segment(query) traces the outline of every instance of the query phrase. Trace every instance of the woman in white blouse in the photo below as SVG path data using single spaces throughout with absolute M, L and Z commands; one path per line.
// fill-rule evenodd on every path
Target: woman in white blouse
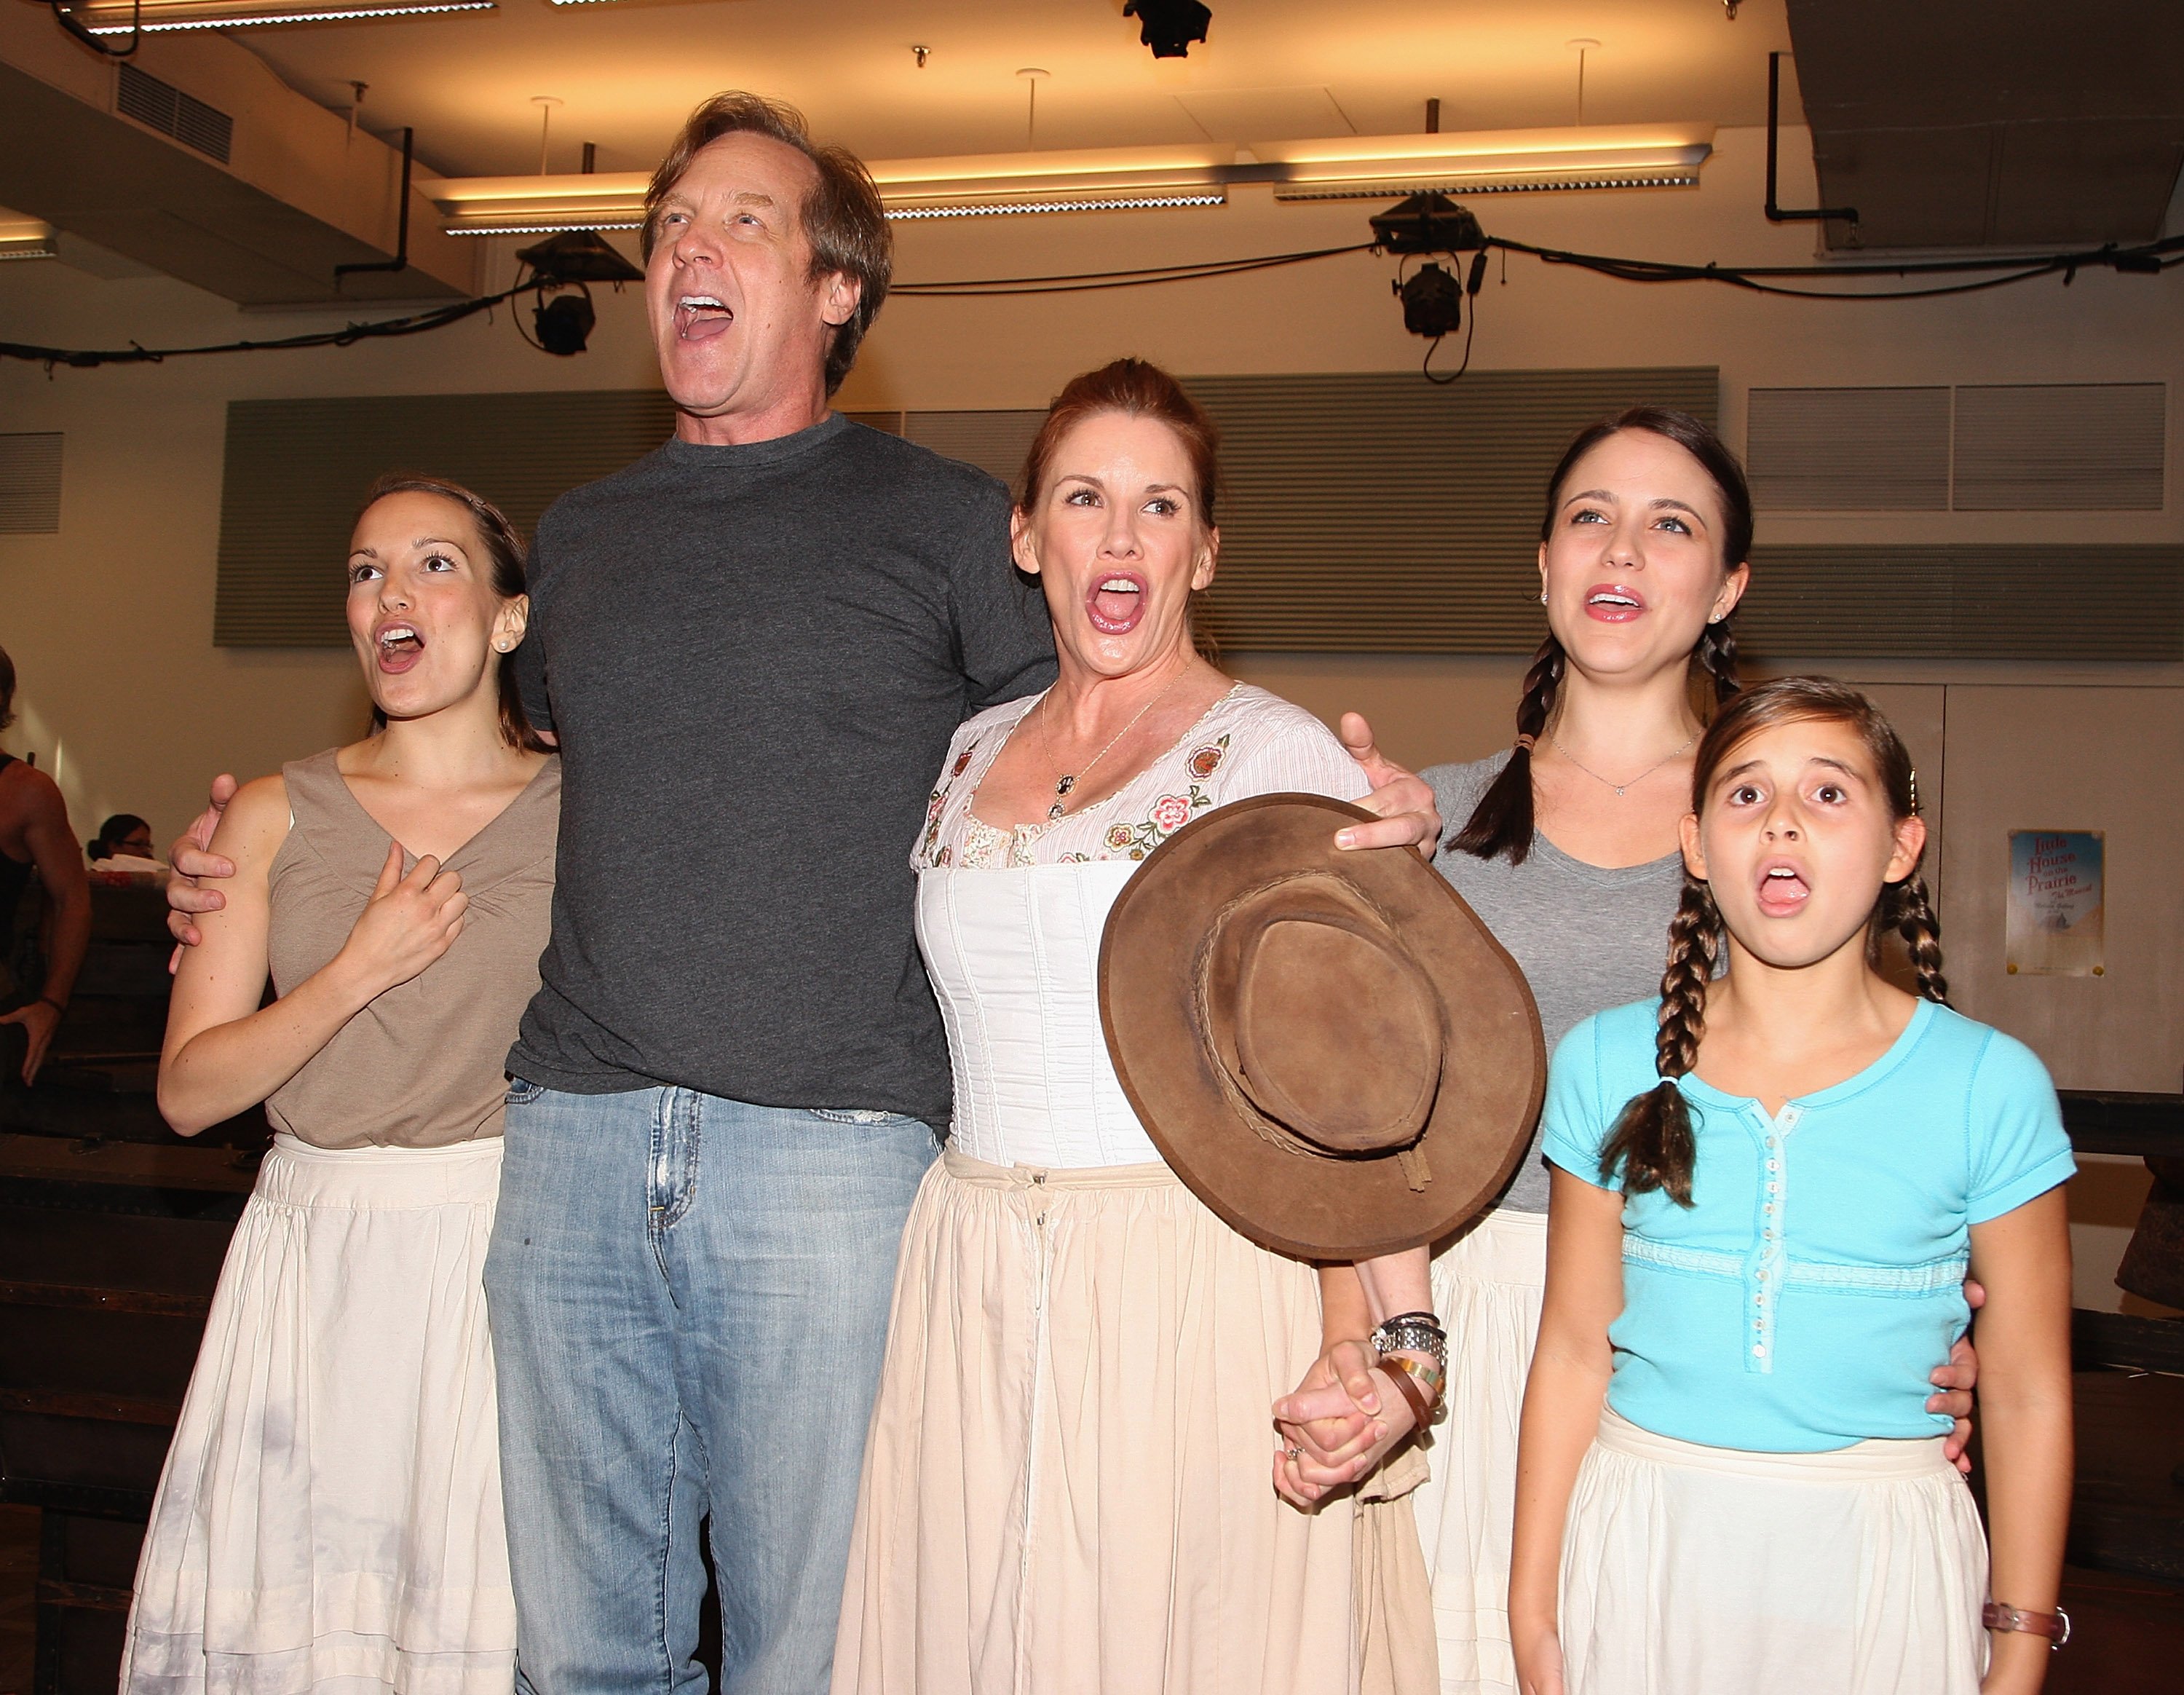
M 1106 913 L 1141 859 L 1189 821 L 1228 800 L 1297 789 L 1355 800 L 1369 785 L 1343 744 L 1308 712 L 1219 672 L 1194 647 L 1190 609 L 1216 570 L 1214 430 L 1167 373 L 1129 360 L 1074 380 L 1057 399 L 1030 453 L 1014 527 L 1017 563 L 1040 577 L 1055 624 L 1060 676 L 1047 694 L 984 711 L 958 731 L 916 848 L 918 936 L 950 1035 L 956 1105 L 951 1143 L 924 1184 L 905 1235 L 882 1387 L 870 1436 L 835 1665 L 834 1690 L 897 1695 L 1003 1690 L 1323 1695 L 1359 1687 L 1351 1595 L 1351 1502 L 1339 1495 L 1309 1513 L 1276 1496 L 1271 1402 L 1294 1386 L 1320 1351 L 1314 1270 L 1256 1246 L 1217 1218 L 1171 1173 L 1134 1115 L 1108 1060 L 1098 1013 L 1097 962 Z M 1431 1307 L 1421 1249 L 1361 1267 L 1377 1317 Z M 1404 1397 L 1389 1387 L 1360 1475 L 1410 1430 Z

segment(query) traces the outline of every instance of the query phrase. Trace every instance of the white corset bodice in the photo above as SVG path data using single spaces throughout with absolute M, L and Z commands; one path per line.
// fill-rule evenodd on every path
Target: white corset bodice
M 1099 1016 L 1096 964 L 1106 914 L 1137 864 L 1125 861 L 992 869 L 931 869 L 919 877 L 916 930 L 947 1032 L 956 1101 L 953 1134 L 962 1151 L 991 1163 L 1074 1168 L 1155 1162 L 1161 1158 L 1125 1099 L 1107 1051 Z
M 1301 709 L 1250 685 L 1237 684 L 1176 745 L 1114 795 L 1062 819 L 1007 832 L 986 828 L 972 811 L 978 783 L 1034 701 L 1014 701 L 978 715 L 958 730 L 911 862 L 918 873 L 916 934 L 949 1039 L 955 1096 L 954 1136 L 962 1152 L 994 1164 L 1072 1168 L 1146 1163 L 1161 1158 L 1125 1098 L 1106 1048 L 1098 1004 L 1098 959 L 1107 913 L 1140 861 L 1172 834 L 1214 806 L 1259 794 L 1294 790 L 1356 800 L 1368 789 L 1362 770 L 1327 728 Z

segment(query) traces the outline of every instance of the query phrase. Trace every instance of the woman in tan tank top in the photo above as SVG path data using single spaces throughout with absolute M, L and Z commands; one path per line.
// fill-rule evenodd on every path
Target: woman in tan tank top
M 549 930 L 560 769 L 524 726 L 506 669 L 527 616 L 521 542 L 496 509 L 454 484 L 405 477 L 378 483 L 356 526 L 348 568 L 348 625 L 375 705 L 373 734 L 244 785 L 227 807 L 212 849 L 234 863 L 223 910 L 203 917 L 176 981 L 159 1084 L 162 1112 L 185 1135 L 264 1102 L 276 1134 L 224 1267 L 141 1558 L 121 1682 L 124 1693 L 378 1688 L 505 1695 L 514 1679 L 515 1621 L 501 1514 L 493 1371 L 481 1277 L 499 1176 L 504 1061 Z

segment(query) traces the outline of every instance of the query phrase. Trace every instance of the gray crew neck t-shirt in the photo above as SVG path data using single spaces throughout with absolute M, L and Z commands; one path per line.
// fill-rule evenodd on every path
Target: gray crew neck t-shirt
M 914 939 L 915 878 L 907 862 L 956 728 L 971 713 L 1045 687 L 1055 676 L 1051 628 L 1038 588 L 1011 568 L 1006 490 L 986 473 L 833 415 L 796 435 L 747 445 L 710 448 L 673 439 L 624 471 L 566 494 L 543 516 L 532 552 L 530 633 L 517 651 L 526 712 L 560 736 L 563 795 L 551 935 L 509 1066 L 515 1075 L 565 1091 L 599 1095 L 671 1084 L 761 1106 L 904 1112 L 941 1125 L 950 1114 L 950 1078 L 944 1032 Z
M 1680 855 L 1624 867 L 1602 867 L 1574 858 L 1536 832 L 1532 850 L 1522 865 L 1512 865 L 1506 856 L 1486 860 L 1442 845 L 1434 865 L 1474 909 L 1524 971 L 1536 1001 L 1549 1052 L 1582 1019 L 1608 1008 L 1658 997 L 1666 957 L 1668 931 L 1681 896 L 1683 873 Z M 1481 761 L 1434 767 L 1420 773 L 1434 789 L 1446 837 L 1460 830 L 1510 756 L 1505 750 Z M 1498 1204 L 1504 1210 L 1536 1213 L 1546 1212 L 1550 1185 L 1535 1130 L 1534 1141 Z

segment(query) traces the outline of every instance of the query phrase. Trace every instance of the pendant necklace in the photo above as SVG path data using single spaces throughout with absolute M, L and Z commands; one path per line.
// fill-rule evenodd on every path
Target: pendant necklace
M 1677 757 L 1691 746 L 1697 738 L 1696 731 L 1670 753 L 1624 783 L 1617 783 L 1593 771 L 1580 761 L 1560 742 L 1551 729 L 1547 734 L 1554 747 L 1580 772 L 1611 788 L 1618 797 L 1624 795 L 1628 787 L 1634 786 Z
M 1067 798 L 1084 777 L 1167 695 L 1184 672 L 1179 670 L 1176 676 L 1144 705 L 1078 772 L 1061 775 L 1054 786 L 1056 800 L 1047 813 L 1049 822 L 1059 821 L 1066 815 Z M 1051 743 L 1046 731 L 1042 699 L 1040 731 L 1042 740 L 1050 750 Z

